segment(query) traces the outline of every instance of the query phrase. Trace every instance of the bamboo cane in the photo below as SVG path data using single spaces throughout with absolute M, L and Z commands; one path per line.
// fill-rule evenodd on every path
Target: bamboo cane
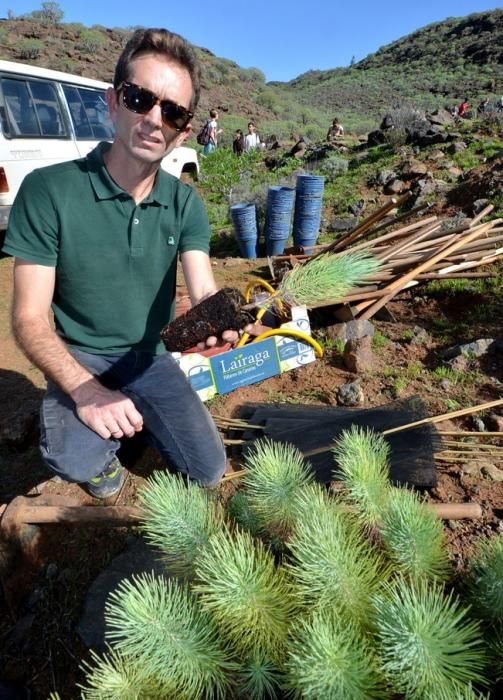
M 398 198 L 392 197 L 390 201 L 370 216 L 354 229 L 341 237 L 336 241 L 335 241 L 332 249 L 335 251 L 345 248 L 352 242 L 370 229 L 376 222 L 380 220 L 391 210 L 398 207 L 408 199 L 411 195 L 410 192 Z
M 478 224 L 482 219 L 494 209 L 494 205 L 492 204 L 488 204 L 481 212 L 472 219 L 469 226 L 472 228 Z
M 389 292 L 388 296 L 383 297 L 370 306 L 361 316 L 361 320 L 368 320 L 398 292 L 405 284 L 413 279 L 419 273 L 425 271 L 440 259 L 445 258 L 447 254 L 459 249 L 464 243 L 472 240 L 486 231 L 491 224 L 486 224 L 471 230 L 459 240 L 444 247 L 429 259 L 422 263 L 417 267 L 405 274 L 404 276 L 387 286 Z

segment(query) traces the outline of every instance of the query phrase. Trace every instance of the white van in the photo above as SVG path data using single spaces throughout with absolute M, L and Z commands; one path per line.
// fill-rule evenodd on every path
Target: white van
M 101 140 L 113 140 L 114 127 L 108 113 L 105 95 L 108 83 L 24 64 L 0 60 L 0 239 L 6 229 L 10 209 L 23 178 L 34 169 L 47 165 L 84 156 Z M 199 165 L 195 148 L 179 147 L 169 154 L 162 162 L 162 168 L 178 178 L 185 172 L 197 180 Z

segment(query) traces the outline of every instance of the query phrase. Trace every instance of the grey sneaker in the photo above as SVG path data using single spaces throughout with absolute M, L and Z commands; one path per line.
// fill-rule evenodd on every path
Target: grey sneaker
M 119 492 L 123 485 L 125 477 L 125 470 L 116 457 L 115 457 L 109 465 L 99 474 L 88 481 L 85 485 L 88 492 L 96 498 L 103 499 L 111 497 Z

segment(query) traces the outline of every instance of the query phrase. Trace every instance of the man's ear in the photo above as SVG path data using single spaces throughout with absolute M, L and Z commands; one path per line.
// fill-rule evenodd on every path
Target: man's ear
M 115 123 L 117 115 L 118 107 L 119 96 L 113 87 L 109 87 L 106 92 L 106 98 L 110 116 L 113 122 Z
M 176 141 L 176 146 L 178 146 L 182 145 L 184 141 L 188 138 L 193 130 L 193 126 L 190 122 L 178 135 Z

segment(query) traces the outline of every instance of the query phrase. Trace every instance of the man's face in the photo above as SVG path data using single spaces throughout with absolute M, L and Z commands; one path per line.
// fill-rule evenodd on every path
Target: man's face
M 130 157 L 148 164 L 158 163 L 163 157 L 186 139 L 192 130 L 192 124 L 187 125 L 183 131 L 178 132 L 173 128 L 164 124 L 161 118 L 161 106 L 156 104 L 147 114 L 137 114 L 128 110 L 123 104 L 121 95 L 110 89 L 108 93 L 108 103 L 111 117 L 116 127 L 114 145 L 120 147 Z M 192 83 L 188 71 L 177 63 L 153 54 L 146 54 L 137 58 L 132 62 L 128 81 L 151 91 L 162 100 L 169 99 L 189 109 L 192 96 Z
M 255 126 L 253 124 L 249 124 L 251 125 L 248 125 L 248 129 L 249 133 L 254 133 L 255 129 Z

